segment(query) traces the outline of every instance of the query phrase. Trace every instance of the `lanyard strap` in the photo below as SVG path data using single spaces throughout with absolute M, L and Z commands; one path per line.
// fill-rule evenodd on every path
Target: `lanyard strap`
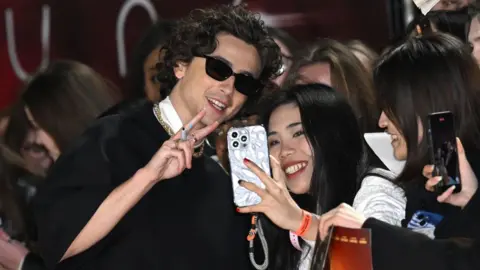
M 253 266 L 258 270 L 265 270 L 268 268 L 269 264 L 269 259 L 268 246 L 261 224 L 260 220 L 258 219 L 258 215 L 253 215 L 252 218 L 252 227 L 247 238 L 249 242 L 249 258 Z M 263 263 L 260 265 L 255 261 L 254 250 L 254 240 L 256 235 L 258 235 L 260 240 L 265 258 Z

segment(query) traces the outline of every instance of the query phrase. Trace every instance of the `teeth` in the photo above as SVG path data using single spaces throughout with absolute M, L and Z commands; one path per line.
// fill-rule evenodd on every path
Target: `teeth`
M 226 107 L 226 105 L 216 100 L 212 99 L 208 99 L 209 102 L 216 108 L 221 111 L 223 111 Z
M 288 167 L 284 170 L 286 174 L 291 174 L 295 173 L 301 169 L 305 167 L 306 167 L 307 163 L 305 162 L 301 162 L 303 163 L 299 163 Z

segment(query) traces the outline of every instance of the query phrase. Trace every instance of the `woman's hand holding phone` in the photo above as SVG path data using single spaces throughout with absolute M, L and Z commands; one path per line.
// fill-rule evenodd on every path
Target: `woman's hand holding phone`
M 464 149 L 461 142 L 457 137 L 457 148 L 459 168 L 462 184 L 462 189 L 459 193 L 454 193 L 455 186 L 451 187 L 442 194 L 437 197 L 437 200 L 442 203 L 447 203 L 452 205 L 461 207 L 465 207 L 476 192 L 478 188 L 478 181 L 466 157 Z M 433 177 L 434 165 L 426 165 L 423 170 L 423 175 L 428 179 L 425 185 L 425 188 L 433 193 L 435 190 L 435 186 L 442 180 L 442 176 L 437 176 Z
M 278 226 L 286 230 L 295 231 L 301 226 L 303 213 L 302 209 L 299 207 L 290 195 L 286 185 L 286 176 L 279 163 L 276 159 L 270 156 L 273 178 L 267 175 L 262 169 L 252 162 L 247 160 L 245 161 L 245 165 L 264 183 L 266 188 L 263 189 L 253 183 L 244 181 L 239 181 L 241 186 L 249 190 L 258 194 L 263 201 L 259 204 L 252 206 L 238 208 L 238 212 L 243 213 L 263 213 L 274 223 Z

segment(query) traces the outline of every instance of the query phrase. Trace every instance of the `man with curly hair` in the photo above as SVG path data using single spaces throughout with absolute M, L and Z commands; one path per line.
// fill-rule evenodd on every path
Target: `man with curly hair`
M 78 142 L 59 159 L 39 193 L 35 205 L 35 218 L 38 225 L 39 247 L 48 269 L 210 269 L 250 269 L 246 237 L 249 229 L 249 217 L 240 215 L 235 212 L 230 178 L 213 160 L 203 155 L 204 138 L 222 122 L 235 116 L 245 104 L 254 102 L 263 90 L 265 83 L 274 77 L 281 64 L 280 50 L 268 35 L 260 17 L 241 6 L 221 6 L 213 9 L 195 10 L 179 22 L 170 40 L 165 47 L 164 64 L 160 69 L 159 79 L 165 99 L 157 104 L 148 103 L 128 112 L 103 118 L 80 138 Z

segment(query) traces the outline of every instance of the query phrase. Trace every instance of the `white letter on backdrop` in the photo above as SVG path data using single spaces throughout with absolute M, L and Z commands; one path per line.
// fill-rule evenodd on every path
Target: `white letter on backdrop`
M 31 78 L 32 75 L 26 72 L 22 67 L 20 63 L 16 49 L 15 34 L 14 25 L 13 10 L 9 8 L 5 10 L 5 16 L 6 24 L 5 22 L 7 41 L 7 45 L 9 58 L 13 69 L 16 75 L 20 80 L 25 81 Z M 42 59 L 40 64 L 35 72 L 45 69 L 49 63 L 49 45 L 51 17 L 50 14 L 50 7 L 47 5 L 43 5 L 42 8 L 41 38 L 42 56 L 41 54 Z
M 117 54 L 118 58 L 119 72 L 122 77 L 125 77 L 127 73 L 127 65 L 126 61 L 124 29 L 126 20 L 129 13 L 135 6 L 140 6 L 144 8 L 148 13 L 152 21 L 155 22 L 158 20 L 157 15 L 155 8 L 152 3 L 148 0 L 127 0 L 121 8 L 120 13 L 117 19 L 116 30 Z

